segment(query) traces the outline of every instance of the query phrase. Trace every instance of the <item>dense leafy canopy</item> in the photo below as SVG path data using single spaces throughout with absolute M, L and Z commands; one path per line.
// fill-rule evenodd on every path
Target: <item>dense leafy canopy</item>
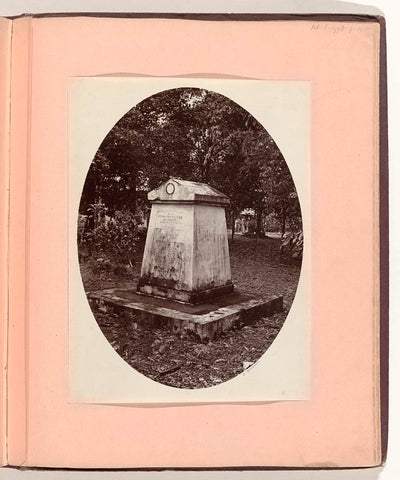
M 300 209 L 295 187 L 287 165 L 277 146 L 265 129 L 244 109 L 229 99 L 217 93 L 196 88 L 177 88 L 155 94 L 134 107 L 119 121 L 105 138 L 95 156 L 87 175 L 80 206 L 80 213 L 86 214 L 91 205 L 99 201 L 105 205 L 111 217 L 120 209 L 127 209 L 133 213 L 147 210 L 147 192 L 173 176 L 188 180 L 208 183 L 229 196 L 231 200 L 231 215 L 233 219 L 246 207 L 255 210 L 258 220 L 265 214 L 273 213 L 284 223 L 293 221 L 301 226 Z

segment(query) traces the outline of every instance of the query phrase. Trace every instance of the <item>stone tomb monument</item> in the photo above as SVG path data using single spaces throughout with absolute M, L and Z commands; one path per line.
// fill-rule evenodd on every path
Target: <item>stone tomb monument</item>
M 225 207 L 230 204 L 227 196 L 206 184 L 172 178 L 148 194 L 152 207 L 138 287 L 129 289 L 112 289 L 89 293 L 88 298 L 93 308 L 126 315 L 134 321 L 146 321 L 156 325 L 165 323 L 176 333 L 194 332 L 201 340 L 211 340 L 234 326 L 240 326 L 251 323 L 262 317 L 268 316 L 283 309 L 283 296 L 268 299 L 234 291 L 231 274 L 225 214 Z
M 234 289 L 231 279 L 231 274 L 225 214 L 225 208 L 229 203 L 229 197 L 205 184 L 171 178 L 170 180 L 148 194 L 148 198 L 152 204 L 151 213 L 138 289 L 142 293 L 171 299 L 191 304 L 198 304 L 222 295 L 232 293 Z

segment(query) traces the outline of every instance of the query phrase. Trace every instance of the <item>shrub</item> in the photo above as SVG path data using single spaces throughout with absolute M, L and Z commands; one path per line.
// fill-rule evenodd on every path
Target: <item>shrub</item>
M 251 233 L 255 233 L 256 231 L 257 225 L 255 220 L 251 219 L 248 223 L 248 232 Z
M 301 261 L 302 257 L 303 249 L 303 234 L 302 230 L 297 232 L 292 232 L 285 235 L 281 243 L 280 249 L 281 257 L 285 258 L 289 258 L 295 261 Z
M 126 209 L 116 211 L 113 217 L 107 217 L 103 208 L 100 216 L 98 207 L 93 204 L 91 212 L 95 219 L 93 229 L 86 232 L 82 237 L 79 247 L 87 248 L 92 256 L 95 255 L 99 258 L 104 258 L 110 261 L 114 264 L 120 264 L 133 266 L 137 247 L 137 243 L 139 236 L 138 220 L 134 214 Z
M 265 217 L 264 222 L 264 227 L 265 231 L 272 232 L 280 232 L 281 228 L 281 226 L 280 222 L 276 217 L 275 213 L 270 213 Z

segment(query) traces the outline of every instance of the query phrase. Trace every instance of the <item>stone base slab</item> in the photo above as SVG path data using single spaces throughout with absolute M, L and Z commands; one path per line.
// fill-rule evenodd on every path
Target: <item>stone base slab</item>
M 168 325 L 172 332 L 183 335 L 189 331 L 194 333 L 202 340 L 211 340 L 234 327 L 239 327 L 250 324 L 263 317 L 270 316 L 283 310 L 283 297 L 281 296 L 270 299 L 235 293 L 216 299 L 206 304 L 196 305 L 186 305 L 163 299 L 143 296 L 137 293 L 132 289 L 122 290 L 117 288 L 88 293 L 88 298 L 92 308 L 105 312 L 125 315 L 133 320 L 145 321 L 155 326 Z
M 137 292 L 147 295 L 160 297 L 195 305 L 209 301 L 217 297 L 226 295 L 231 293 L 235 290 L 233 284 L 230 284 L 218 287 L 202 290 L 203 291 L 193 292 L 184 291 L 158 286 L 138 283 Z

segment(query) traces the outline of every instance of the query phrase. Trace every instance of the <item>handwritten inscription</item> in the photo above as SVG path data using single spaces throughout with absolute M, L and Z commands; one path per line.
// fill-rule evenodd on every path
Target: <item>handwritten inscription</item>
M 346 33 L 348 34 L 354 32 L 362 32 L 367 30 L 369 26 L 363 25 L 358 25 L 354 23 L 348 23 L 348 24 L 332 22 L 333 23 L 325 23 L 319 22 L 321 23 L 315 23 L 311 25 L 311 31 L 329 31 L 334 34 Z

